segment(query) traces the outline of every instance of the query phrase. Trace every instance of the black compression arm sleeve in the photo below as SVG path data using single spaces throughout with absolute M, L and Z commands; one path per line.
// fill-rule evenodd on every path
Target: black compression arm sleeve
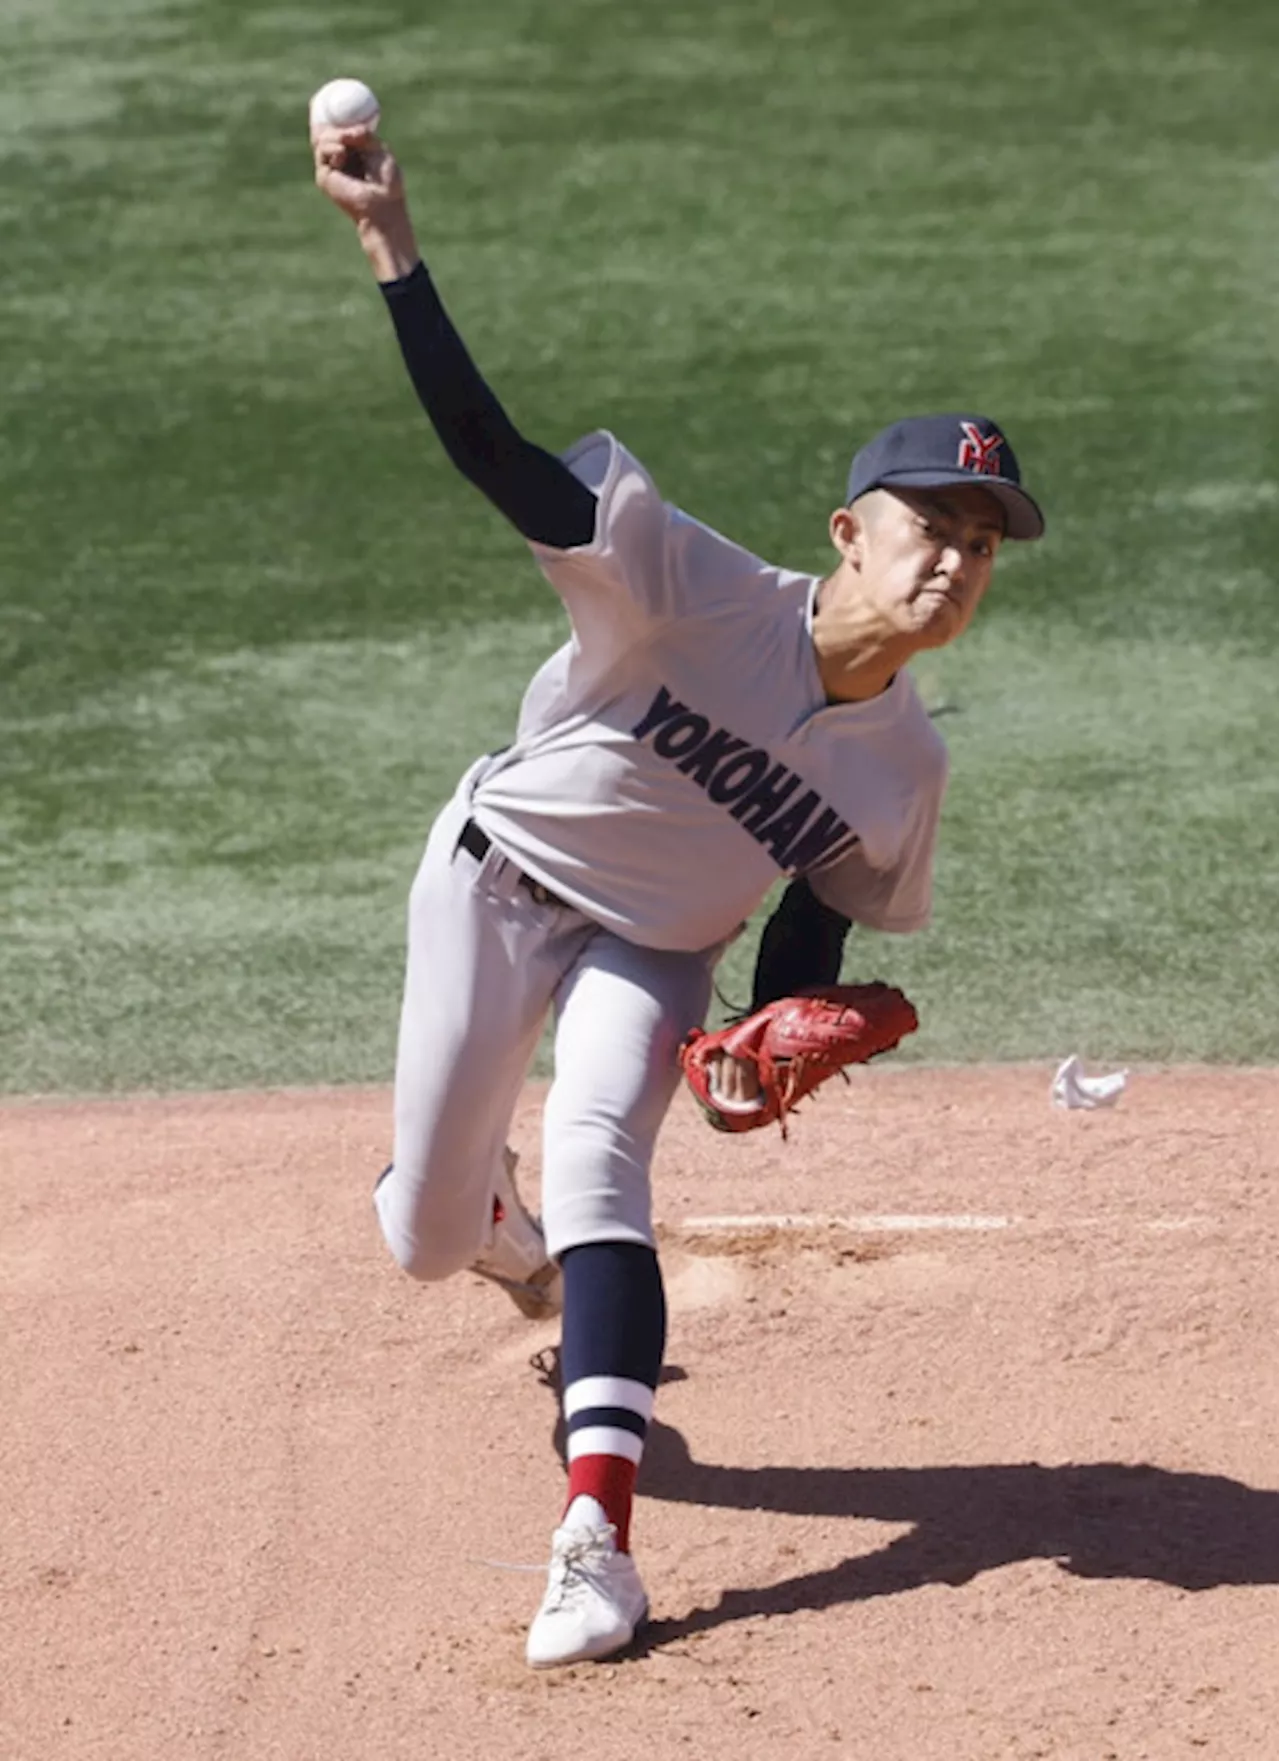
M 426 268 L 420 262 L 409 275 L 381 286 L 412 383 L 451 461 L 515 526 L 525 538 L 557 548 L 571 548 L 589 543 L 595 531 L 596 497 L 559 459 L 527 440 L 518 432 L 471 360 L 441 301 Z
M 835 983 L 838 979 L 845 941 L 850 925 L 849 920 L 822 903 L 811 890 L 806 880 L 792 882 L 763 930 L 758 950 L 750 1008 L 752 1012 L 781 997 L 792 995 L 805 986 Z

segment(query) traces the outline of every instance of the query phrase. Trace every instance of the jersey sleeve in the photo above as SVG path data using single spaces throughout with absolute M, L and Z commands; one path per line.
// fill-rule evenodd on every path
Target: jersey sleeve
M 824 905 L 855 922 L 886 933 L 907 934 L 924 928 L 931 918 L 933 864 L 945 778 L 945 767 L 935 785 L 921 791 L 896 863 L 880 870 L 871 866 L 861 845 L 857 845 L 830 867 L 812 872 L 808 877 L 811 890 Z
M 610 434 L 601 431 L 586 436 L 563 456 L 563 463 L 595 498 L 594 530 L 586 543 L 563 549 L 536 542 L 531 547 L 545 576 L 564 601 L 576 626 L 602 617 L 637 634 L 672 615 L 668 544 L 670 512 L 645 468 Z

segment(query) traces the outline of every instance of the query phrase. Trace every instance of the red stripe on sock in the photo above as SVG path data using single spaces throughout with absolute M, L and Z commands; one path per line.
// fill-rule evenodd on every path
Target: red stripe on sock
M 616 1545 L 621 1552 L 630 1552 L 629 1535 L 632 1504 L 637 1474 L 637 1464 L 623 1457 L 605 1454 L 576 1457 L 570 1464 L 566 1510 L 575 1497 L 583 1494 L 593 1497 L 603 1506 L 609 1522 L 616 1528 Z

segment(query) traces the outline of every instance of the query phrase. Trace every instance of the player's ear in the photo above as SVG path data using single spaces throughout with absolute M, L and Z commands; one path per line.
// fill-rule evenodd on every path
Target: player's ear
M 852 506 L 841 506 L 832 511 L 829 520 L 829 532 L 832 544 L 842 559 L 856 568 L 861 564 L 864 549 L 866 526 L 863 516 Z

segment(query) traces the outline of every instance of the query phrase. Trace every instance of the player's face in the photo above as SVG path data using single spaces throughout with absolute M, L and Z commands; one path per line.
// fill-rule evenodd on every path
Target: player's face
M 860 569 L 863 589 L 883 617 L 921 648 L 941 647 L 966 630 L 987 589 L 1004 530 L 1003 510 L 993 496 L 975 485 L 923 490 L 903 489 L 878 493 L 862 521 Z

